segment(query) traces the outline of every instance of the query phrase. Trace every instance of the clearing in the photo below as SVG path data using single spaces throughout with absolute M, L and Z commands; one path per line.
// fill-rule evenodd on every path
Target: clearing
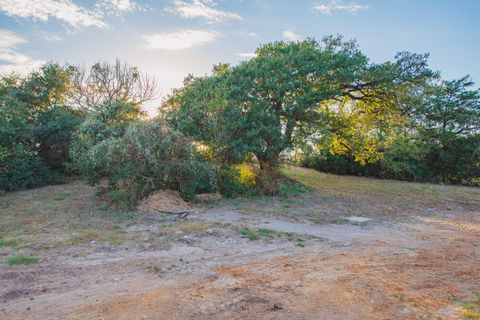
M 308 187 L 291 184 L 284 190 L 285 196 L 218 200 L 205 204 L 196 204 L 187 219 L 178 221 L 160 213 L 116 212 L 90 187 L 81 181 L 2 195 L 0 201 L 0 319 L 343 319 L 480 319 L 480 189 L 472 188 L 410 183 L 331 175 L 300 168 L 288 168 L 283 173 Z

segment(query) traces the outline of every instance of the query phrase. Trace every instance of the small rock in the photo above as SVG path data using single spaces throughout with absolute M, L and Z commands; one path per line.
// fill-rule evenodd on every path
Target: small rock
M 351 223 L 354 224 L 363 225 L 372 220 L 371 218 L 356 216 L 349 216 L 351 217 L 346 217 L 346 220 Z

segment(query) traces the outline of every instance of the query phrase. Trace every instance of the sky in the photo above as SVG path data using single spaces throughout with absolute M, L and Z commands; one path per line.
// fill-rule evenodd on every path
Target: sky
M 278 40 L 295 41 L 311 37 L 318 39 L 328 35 L 341 34 L 346 39 L 356 39 L 362 51 L 374 62 L 379 63 L 392 59 L 399 50 L 430 54 L 429 62 L 432 69 L 440 71 L 443 78 L 449 80 L 469 74 L 476 84 L 480 84 L 480 0 L 233 0 L 0 0 L 0 73 L 15 71 L 24 74 L 48 61 L 83 65 L 87 66 L 99 61 L 112 62 L 118 58 L 157 78 L 159 85 L 158 99 L 146 107 L 152 115 L 162 99 L 173 88 L 181 86 L 183 78 L 189 74 L 200 76 L 209 73 L 213 65 L 221 62 L 235 64 L 252 57 L 256 48 L 261 44 Z

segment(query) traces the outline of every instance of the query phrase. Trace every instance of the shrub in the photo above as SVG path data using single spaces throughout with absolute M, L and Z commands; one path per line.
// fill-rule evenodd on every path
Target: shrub
M 42 158 L 37 154 L 31 151 L 29 147 L 22 144 L 16 144 L 7 149 L 0 146 L 0 189 L 8 191 L 13 191 L 22 189 L 38 187 L 46 184 L 59 183 L 63 181 L 63 175 L 57 172 L 50 170 L 45 164 Z
M 108 180 L 110 187 L 114 191 L 112 200 L 117 203 L 122 200 L 131 206 L 139 199 L 158 189 L 168 189 L 177 190 L 186 199 L 192 199 L 197 192 L 211 192 L 216 183 L 215 176 L 207 162 L 198 155 L 191 140 L 180 133 L 172 130 L 161 121 L 157 119 L 149 121 L 132 123 L 127 127 L 124 135 L 120 137 L 113 136 L 98 143 L 87 141 L 82 142 L 83 153 L 73 152 L 80 171 L 90 177 L 93 183 L 104 177 Z
M 253 191 L 257 183 L 257 174 L 252 166 L 245 162 L 243 163 L 221 169 L 219 175 L 219 190 L 222 195 L 229 197 L 235 197 Z

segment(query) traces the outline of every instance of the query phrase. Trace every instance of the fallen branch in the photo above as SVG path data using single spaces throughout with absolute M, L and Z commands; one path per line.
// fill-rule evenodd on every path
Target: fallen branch
M 178 216 L 177 219 L 181 219 L 186 217 L 192 212 L 188 211 L 184 211 L 176 212 L 165 211 L 154 208 L 154 210 L 160 213 L 173 215 L 177 215 Z

